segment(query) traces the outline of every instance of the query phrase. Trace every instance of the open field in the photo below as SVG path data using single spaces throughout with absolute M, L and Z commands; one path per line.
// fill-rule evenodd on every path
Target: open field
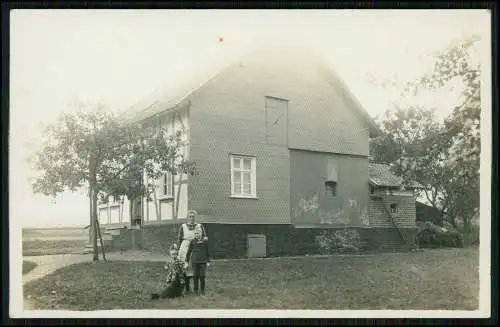
M 83 228 L 52 228 L 50 229 L 23 229 L 22 234 L 22 248 L 24 256 L 37 255 L 57 254 L 72 253 L 83 249 L 88 239 L 88 230 L 84 230 Z
M 100 310 L 113 309 L 238 309 L 416 309 L 473 310 L 478 308 L 479 276 L 479 252 L 477 248 L 446 249 L 417 252 L 381 254 L 362 256 L 335 256 L 224 261 L 214 262 L 207 273 L 207 295 L 203 297 L 186 296 L 178 299 L 154 301 L 150 299 L 151 292 L 157 292 L 164 284 L 163 262 L 120 261 L 80 263 L 60 269 L 40 279 L 29 282 L 24 286 L 24 294 L 40 309 Z

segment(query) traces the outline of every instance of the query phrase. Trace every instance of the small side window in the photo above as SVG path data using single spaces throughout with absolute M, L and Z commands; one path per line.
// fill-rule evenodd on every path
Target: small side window
M 335 197 L 337 194 L 337 183 L 334 181 L 326 181 L 325 184 L 325 195 L 328 197 Z
M 391 213 L 397 213 L 398 211 L 398 209 L 397 204 L 393 203 L 391 204 L 390 205 Z

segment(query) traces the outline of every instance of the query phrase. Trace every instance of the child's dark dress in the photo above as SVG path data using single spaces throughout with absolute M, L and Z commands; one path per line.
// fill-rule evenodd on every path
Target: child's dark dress
M 204 294 L 205 290 L 205 280 L 207 263 L 210 262 L 210 258 L 208 249 L 208 245 L 207 241 L 203 239 L 199 240 L 195 239 L 190 242 L 188 248 L 186 258 L 186 263 L 191 262 L 192 266 L 194 281 L 194 287 L 196 294 L 198 291 L 198 283 L 201 287 L 201 293 Z
M 205 277 L 206 273 L 206 268 L 207 264 L 210 260 L 208 248 L 208 244 L 205 240 L 201 239 L 202 240 L 193 239 L 190 243 L 188 247 L 186 258 L 186 262 L 191 262 L 193 270 L 194 276 L 201 277 Z

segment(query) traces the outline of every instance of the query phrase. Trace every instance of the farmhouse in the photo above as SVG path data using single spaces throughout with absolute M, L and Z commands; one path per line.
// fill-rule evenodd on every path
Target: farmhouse
M 184 154 L 196 163 L 200 173 L 195 176 L 165 174 L 157 183 L 152 198 L 140 200 L 131 220 L 126 199 L 112 199 L 99 205 L 99 221 L 111 249 L 128 249 L 132 247 L 167 252 L 168 247 L 175 241 L 178 228 L 185 221 L 188 208 L 196 209 L 209 237 L 211 251 L 215 257 L 244 257 L 318 253 L 316 235 L 350 229 L 358 232 L 366 249 L 402 247 L 415 228 L 415 204 L 412 190 L 400 191 L 400 181 L 384 167 L 369 164 L 369 138 L 379 133 L 373 121 L 336 73 L 317 55 L 294 44 L 269 43 L 246 54 L 217 73 L 193 82 L 178 85 L 177 89 L 159 90 L 127 111 L 136 122 L 150 128 L 161 125 L 172 131 L 183 131 Z

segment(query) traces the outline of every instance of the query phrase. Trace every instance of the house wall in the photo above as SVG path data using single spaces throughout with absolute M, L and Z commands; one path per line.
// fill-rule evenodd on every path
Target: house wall
M 369 206 L 369 214 L 370 226 L 378 228 L 388 228 L 393 226 L 390 218 L 384 208 L 385 204 L 389 205 L 392 203 L 397 205 L 397 212 L 391 214 L 399 227 L 406 228 L 416 228 L 416 215 L 415 198 L 412 193 L 407 195 L 388 195 L 384 196 L 384 200 L 372 199 Z
M 367 157 L 362 157 L 305 151 L 292 150 L 290 155 L 291 161 L 291 189 L 292 223 L 297 225 L 320 224 L 326 224 L 338 226 L 361 226 L 368 225 L 368 161 Z M 325 195 L 325 184 L 326 180 L 335 180 L 337 184 L 337 195 L 333 197 Z
M 187 217 L 188 197 L 188 174 L 179 174 L 173 176 L 173 189 L 172 196 L 161 196 L 159 181 L 156 181 L 155 193 L 148 199 L 143 197 L 142 204 L 143 224 L 155 223 L 161 221 Z M 180 152 L 189 160 L 190 154 L 189 140 L 190 138 L 189 107 L 183 107 L 181 109 L 165 113 L 160 117 L 159 122 L 162 127 L 167 129 L 167 134 L 174 135 L 177 131 L 181 131 L 181 140 L 185 143 Z
M 288 144 L 290 148 L 324 152 L 363 155 L 369 155 L 369 136 L 367 124 L 356 114 L 351 102 L 347 100 L 347 95 L 342 83 L 333 72 L 329 71 L 325 63 L 311 51 L 292 45 L 279 44 L 272 48 L 256 50 L 242 60 L 242 65 L 235 67 L 225 77 L 232 83 L 229 87 L 229 91 L 240 89 L 246 94 L 245 101 L 254 98 L 258 100 L 265 95 L 289 99 L 288 134 Z M 241 84 L 233 83 L 237 78 L 241 78 Z
M 203 223 L 209 239 L 209 249 L 212 259 L 231 258 L 246 258 L 248 253 L 248 246 L 247 242 L 249 234 L 258 234 L 266 236 L 266 257 L 321 254 L 323 251 L 316 238 L 321 235 L 330 236 L 337 232 L 346 230 L 342 228 L 295 228 L 291 225 L 275 224 L 227 224 Z M 119 251 L 132 248 L 132 233 L 135 233 L 134 237 L 136 248 L 151 251 L 168 254 L 169 247 L 177 241 L 177 234 L 181 222 L 170 221 L 155 225 L 145 225 L 139 230 L 122 230 L 120 235 L 114 236 L 112 241 L 106 244 L 108 251 Z M 349 229 L 357 232 L 361 241 L 361 252 L 400 251 L 408 250 L 407 246 L 402 242 L 398 233 L 394 228 L 358 228 L 354 227 Z M 404 230 L 409 234 L 415 230 Z
M 190 179 L 189 204 L 201 214 L 206 222 L 282 224 L 291 223 L 292 209 L 290 205 L 290 148 L 368 156 L 368 128 L 347 106 L 339 91 L 333 89 L 327 82 L 315 63 L 305 61 L 303 57 L 296 61 L 267 59 L 256 55 L 248 57 L 219 74 L 190 97 L 191 157 L 198 164 L 200 175 Z M 229 157 L 231 153 L 257 156 L 257 199 L 235 199 L 230 197 L 230 164 Z M 280 121 L 286 128 L 280 129 L 285 135 L 286 142 L 270 142 L 267 129 L 270 123 L 266 119 L 266 96 L 288 100 L 287 109 Z M 361 164 L 364 178 L 368 180 L 366 164 Z M 359 198 L 361 202 L 366 203 L 366 199 Z M 274 141 L 277 136 L 273 134 Z
M 167 197 L 161 196 L 159 180 L 152 182 L 156 183 L 155 192 L 151 196 L 149 200 L 145 196 L 140 202 L 138 210 L 142 211 L 143 224 L 148 224 L 171 220 L 175 218 L 186 218 L 188 207 L 188 174 L 179 174 L 173 176 L 173 189 L 172 196 Z M 184 143 L 181 150 L 185 158 L 189 160 L 189 109 L 186 107 L 176 111 L 164 113 L 158 116 L 148 118 L 150 122 L 167 129 L 167 134 L 172 135 L 179 131 L 183 131 L 181 135 L 181 139 Z M 125 196 L 123 201 L 112 202 L 105 204 L 99 204 L 98 210 L 99 224 L 104 225 L 130 224 L 131 220 L 130 215 L 130 202 Z
M 265 90 L 252 89 L 252 85 L 258 84 L 237 70 L 232 70 L 191 98 L 190 116 L 191 130 L 191 157 L 197 165 L 201 174 L 190 178 L 189 201 L 190 207 L 197 210 L 205 222 L 219 222 L 239 224 L 290 224 L 289 196 L 290 192 L 289 165 L 289 151 L 285 144 L 277 145 L 266 140 Z M 256 198 L 231 198 L 231 182 L 230 159 L 231 154 L 256 156 Z
M 97 209 L 99 224 L 102 225 L 116 225 L 130 222 L 129 205 L 128 201 L 125 196 L 123 199 L 123 202 L 121 198 L 116 200 L 112 199 L 110 202 L 98 205 L 98 211 Z

